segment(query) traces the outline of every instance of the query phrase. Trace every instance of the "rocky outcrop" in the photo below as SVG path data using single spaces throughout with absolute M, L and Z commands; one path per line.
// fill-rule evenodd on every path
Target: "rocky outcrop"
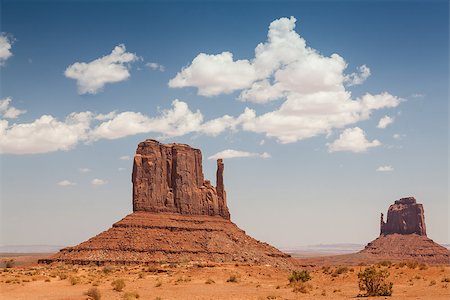
M 177 263 L 191 261 L 202 262 L 231 263 L 240 262 L 248 264 L 268 264 L 284 268 L 292 268 L 295 262 L 290 256 L 267 244 L 253 239 L 231 222 L 226 202 L 226 194 L 224 186 L 224 163 L 220 158 L 217 162 L 216 187 L 212 186 L 209 180 L 204 179 L 202 168 L 202 154 L 199 150 L 183 144 L 162 144 L 154 140 L 147 140 L 139 144 L 134 159 L 132 178 L 133 188 L 133 213 L 116 223 L 111 228 L 88 240 L 74 247 L 67 247 L 48 259 L 40 260 L 41 263 L 63 262 L 75 264 L 147 264 L 169 262 Z
M 413 260 L 433 264 L 450 264 L 450 251 L 427 237 L 423 205 L 416 203 L 415 197 L 408 197 L 395 201 L 389 208 L 386 223 L 383 219 L 383 214 L 381 214 L 380 225 L 380 236 L 376 239 L 368 244 L 359 254 L 362 261 L 385 260 Z
M 212 216 L 219 215 L 229 220 L 230 216 L 226 202 L 226 195 L 223 182 L 224 163 L 220 158 L 217 162 L 217 176 L 216 181 L 217 187 L 213 187 L 209 180 L 205 180 L 202 169 L 202 156 L 201 151 L 184 144 L 162 144 L 154 140 L 147 140 L 139 144 L 134 159 L 132 179 L 133 187 L 133 211 L 166 212 L 179 213 L 185 215 L 208 215 Z
M 424 218 L 424 212 L 423 205 L 416 203 L 416 200 L 413 196 L 395 201 L 389 208 L 387 216 L 387 222 L 385 223 L 383 219 L 383 214 L 381 214 L 380 233 L 381 235 L 396 234 L 412 234 L 414 233 L 419 235 L 426 236 L 426 228 Z

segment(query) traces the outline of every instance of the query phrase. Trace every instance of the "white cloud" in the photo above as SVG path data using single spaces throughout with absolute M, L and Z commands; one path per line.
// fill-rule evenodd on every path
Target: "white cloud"
M 20 110 L 10 105 L 11 100 L 12 101 L 11 97 L 6 97 L 8 98 L 0 99 L 0 113 L 2 116 L 2 118 L 13 119 L 17 118 L 20 115 L 26 113 L 26 111 L 24 110 Z
M 122 171 L 127 170 L 125 168 L 121 167 L 120 168 L 119 166 L 118 171 Z
M 0 153 L 25 154 L 43 153 L 61 150 L 68 150 L 72 148 L 81 141 L 86 140 L 92 118 L 92 113 L 88 112 L 82 112 L 78 113 L 72 113 L 63 121 L 59 121 L 51 115 L 44 115 L 30 123 L 15 123 L 11 125 L 5 120 L 0 120 Z
M 80 168 L 77 170 L 81 173 L 86 173 L 91 172 L 91 169 L 87 168 Z
M 236 90 L 245 88 L 252 84 L 256 77 L 256 72 L 248 60 L 233 60 L 233 54 L 229 52 L 222 52 L 221 54 L 211 55 L 201 53 L 192 61 L 191 65 L 185 68 L 169 81 L 169 87 L 175 88 L 188 87 L 192 86 L 198 88 L 198 94 L 205 96 L 215 96 L 223 93 L 228 94 Z
M 166 71 L 165 70 L 165 67 L 162 65 L 154 62 L 151 62 L 144 64 L 152 70 L 156 70 L 162 72 Z
M 137 112 L 126 112 L 120 113 L 110 120 L 103 122 L 91 131 L 90 136 L 90 140 L 107 139 L 116 139 L 135 134 L 153 132 L 162 134 L 162 138 L 180 136 L 199 130 L 201 124 L 203 120 L 203 116 L 200 111 L 192 112 L 186 103 L 176 99 L 172 103 L 172 109 L 163 110 L 158 117 L 149 117 Z
M 120 160 L 130 160 L 130 156 L 126 155 L 124 156 L 119 157 Z
M 6 35 L 5 33 L 1 33 L 0 36 L 0 66 L 4 65 L 4 64 L 8 58 L 10 58 L 12 55 L 11 49 L 14 40 Z
M 257 153 L 242 151 L 230 149 L 227 149 L 222 151 L 208 157 L 209 160 L 217 159 L 221 158 L 223 159 L 238 158 L 247 157 L 251 157 L 270 158 L 271 156 L 270 154 L 266 152 L 262 153 Z
M 382 165 L 384 166 L 380 166 L 375 170 L 378 172 L 389 172 L 394 171 L 394 168 L 390 165 Z
M 107 184 L 108 182 L 108 181 L 101 179 L 96 178 L 92 180 L 91 183 L 91 184 L 96 186 L 103 185 Z
M 380 119 L 378 123 L 377 128 L 383 129 L 394 122 L 394 118 L 389 117 L 389 116 L 386 115 Z
M 116 139 L 140 133 L 156 133 L 161 138 L 180 136 L 194 132 L 211 134 L 211 124 L 203 128 L 203 115 L 198 111 L 192 112 L 186 103 L 178 100 L 173 100 L 171 109 L 162 110 L 157 116 L 150 117 L 138 112 L 132 112 L 112 113 L 96 115 L 88 111 L 70 114 L 65 120 L 61 121 L 50 115 L 44 115 L 29 123 L 19 123 L 9 124 L 7 120 L 0 119 L 0 153 L 19 154 L 29 154 L 44 153 L 62 150 L 68 150 L 74 147 L 79 143 L 90 143 L 102 139 Z M 223 131 L 229 126 L 223 123 L 217 130 Z
M 370 69 L 365 65 L 358 68 L 359 74 L 344 75 L 347 64 L 343 58 L 337 54 L 326 56 L 307 46 L 305 41 L 295 30 L 296 18 L 279 18 L 270 24 L 266 42 L 258 45 L 255 49 L 255 57 L 249 60 L 233 60 L 233 55 L 229 52 L 213 55 L 201 53 L 195 57 L 191 64 L 180 71 L 169 83 L 169 87 L 197 87 L 199 95 L 210 96 L 229 93 L 240 90 L 239 100 L 261 103 L 277 100 L 284 100 L 279 108 L 260 115 L 253 109 L 248 108 L 238 117 L 224 116 L 208 122 L 203 127 L 205 133 L 215 135 L 226 129 L 236 130 L 241 128 L 247 131 L 262 133 L 269 137 L 273 137 L 282 143 L 290 143 L 322 134 L 328 134 L 334 129 L 339 129 L 369 118 L 374 110 L 397 107 L 402 100 L 386 92 L 379 94 L 366 94 L 354 100 L 350 91 L 346 90 L 346 85 L 361 84 L 370 74 Z
M 125 45 L 122 44 L 115 47 L 110 54 L 87 63 L 83 62 L 77 62 L 69 66 L 64 73 L 66 77 L 77 80 L 78 92 L 80 94 L 95 94 L 101 90 L 105 84 L 123 81 L 130 77 L 129 68 L 128 64 L 139 59 L 136 54 L 127 52 L 126 51 Z
M 328 151 L 331 152 L 346 151 L 358 153 L 365 152 L 370 148 L 379 146 L 382 144 L 378 140 L 368 141 L 363 130 L 358 127 L 350 128 L 346 129 L 340 134 L 339 138 L 332 143 L 328 144 Z
M 60 186 L 66 187 L 69 186 L 73 186 L 77 184 L 68 180 L 63 180 L 57 183 Z
M 359 67 L 358 68 L 359 73 L 354 73 L 347 75 L 346 74 L 345 80 L 348 86 L 359 85 L 365 82 L 366 80 L 371 74 L 370 68 L 369 68 L 365 65 L 363 65 Z

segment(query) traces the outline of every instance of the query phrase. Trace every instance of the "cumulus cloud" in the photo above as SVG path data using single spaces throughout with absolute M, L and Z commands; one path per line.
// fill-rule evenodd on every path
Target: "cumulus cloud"
M 7 35 L 8 34 L 2 32 L 0 35 L 0 66 L 3 66 L 7 59 L 11 57 L 13 55 L 11 51 L 12 46 L 13 42 L 13 39 Z
M 375 170 L 378 172 L 389 172 L 394 171 L 394 168 L 390 165 L 382 165 L 384 166 L 380 166 Z
M 92 180 L 91 183 L 91 184 L 95 186 L 104 185 L 108 183 L 108 181 L 101 179 L 96 178 Z
M 339 138 L 332 143 L 328 144 L 328 151 L 331 152 L 345 151 L 358 153 L 365 152 L 370 148 L 379 146 L 382 144 L 378 140 L 368 141 L 363 130 L 358 127 L 350 128 L 346 129 L 340 134 Z
M 29 123 L 16 123 L 10 124 L 6 119 L 0 119 L 0 153 L 17 154 L 29 154 L 44 153 L 71 149 L 80 143 L 90 143 L 102 139 L 115 139 L 142 133 L 157 133 L 159 138 L 174 137 L 196 132 L 211 135 L 218 130 L 222 131 L 230 127 L 229 123 L 218 125 L 216 129 L 212 130 L 212 124 L 203 123 L 203 116 L 200 111 L 191 111 L 186 103 L 179 100 L 174 100 L 170 109 L 161 110 L 158 115 L 151 117 L 138 112 L 130 112 L 112 113 L 97 115 L 89 111 L 76 113 L 72 113 L 63 120 L 59 120 L 51 115 L 44 115 Z
M 272 156 L 270 154 L 266 152 L 260 153 L 249 152 L 230 149 L 226 149 L 208 157 L 209 160 L 218 159 L 220 158 L 225 159 L 235 158 L 250 157 L 269 158 Z
M 51 115 L 44 115 L 32 122 L 28 123 L 15 123 L 11 125 L 5 120 L 0 120 L 0 153 L 25 154 L 42 153 L 51 152 L 59 150 L 68 150 L 72 148 L 81 141 L 86 139 L 89 131 L 92 118 L 92 113 L 88 112 L 82 112 L 78 113 L 72 113 L 66 117 L 64 121 L 60 121 Z
M 73 186 L 77 184 L 68 180 L 63 180 L 57 183 L 60 186 L 66 187 L 71 186 Z
M 162 65 L 154 62 L 148 62 L 150 63 L 146 63 L 145 65 L 152 70 L 157 71 L 164 72 L 165 70 L 165 66 Z
M 305 40 L 295 30 L 296 18 L 279 18 L 270 24 L 266 42 L 258 44 L 255 50 L 255 55 L 252 59 L 234 60 L 232 53 L 210 54 L 201 53 L 194 58 L 191 64 L 181 70 L 169 83 L 169 87 L 196 87 L 199 95 L 212 96 L 240 91 L 238 100 L 262 103 L 277 100 L 283 101 L 278 109 L 260 115 L 253 109 L 248 108 L 238 117 L 225 116 L 209 122 L 204 127 L 205 133 L 216 135 L 226 129 L 241 129 L 264 134 L 268 137 L 273 137 L 282 143 L 290 143 L 322 134 L 328 134 L 334 129 L 339 129 L 369 118 L 373 111 L 399 106 L 401 99 L 386 92 L 378 94 L 366 94 L 355 99 L 345 86 L 360 84 L 370 75 L 370 69 L 365 65 L 359 66 L 358 73 L 344 74 L 347 64 L 343 58 L 336 53 L 326 57 L 307 45 Z
M 69 66 L 64 73 L 66 77 L 77 80 L 78 94 L 95 94 L 102 90 L 105 84 L 123 81 L 130 77 L 129 68 L 129 63 L 133 62 L 139 59 L 135 54 L 127 52 L 126 51 L 125 45 L 122 44 L 115 47 L 110 54 L 87 63 L 83 62 L 77 62 Z
M 91 172 L 91 169 L 87 168 L 80 168 L 77 170 L 81 173 L 86 173 Z
M 4 99 L 0 99 L 0 113 L 2 116 L 2 118 L 13 119 L 17 118 L 20 115 L 26 113 L 26 111 L 24 110 L 20 110 L 10 105 L 11 100 L 12 101 L 11 97 L 8 97 Z
M 380 119 L 378 123 L 377 128 L 383 129 L 394 122 L 394 118 L 389 117 L 389 116 L 386 115 Z
M 191 65 L 185 68 L 169 81 L 169 87 L 175 88 L 188 87 L 197 87 L 199 95 L 208 96 L 215 96 L 223 93 L 228 94 L 234 91 L 248 87 L 256 79 L 256 72 L 248 60 L 233 60 L 233 54 L 229 52 L 225 52 L 215 55 L 210 55 L 201 53 L 192 61 Z
M 155 117 L 150 117 L 138 112 L 126 112 L 120 113 L 111 119 L 100 124 L 91 131 L 90 136 L 90 140 L 107 139 L 115 139 L 140 133 L 154 132 L 162 134 L 161 137 L 171 137 L 184 135 L 198 130 L 203 120 L 203 115 L 198 111 L 195 112 L 191 111 L 186 103 L 176 99 L 172 103 L 172 109 L 163 110 L 159 116 Z
M 345 82 L 346 82 L 348 86 L 359 85 L 365 82 L 366 80 L 371 74 L 370 68 L 369 68 L 365 65 L 363 65 L 359 67 L 358 68 L 359 73 L 352 73 L 348 75 L 345 76 Z

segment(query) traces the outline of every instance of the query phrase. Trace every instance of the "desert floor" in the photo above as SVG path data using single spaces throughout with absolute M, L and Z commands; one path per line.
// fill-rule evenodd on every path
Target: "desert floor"
M 270 266 L 196 264 L 192 263 L 180 264 L 166 264 L 154 266 L 80 266 L 60 265 L 46 266 L 33 263 L 37 256 L 21 256 L 15 260 L 16 267 L 0 269 L 0 299 L 59 299 L 92 299 L 84 294 L 91 288 L 97 288 L 103 300 L 124 299 L 136 299 L 135 295 L 139 295 L 139 299 L 149 300 L 160 299 L 340 299 L 355 298 L 359 294 L 357 273 L 366 266 L 330 266 L 326 265 L 302 268 L 309 270 L 312 279 L 301 286 L 300 291 L 295 292 L 293 286 L 289 285 L 290 271 L 277 269 Z M 376 267 L 390 271 L 389 280 L 394 284 L 392 297 L 377 297 L 381 299 L 450 299 L 450 266 L 433 266 L 398 263 L 392 264 L 384 263 Z M 125 285 L 121 291 L 114 290 L 112 282 L 122 279 Z

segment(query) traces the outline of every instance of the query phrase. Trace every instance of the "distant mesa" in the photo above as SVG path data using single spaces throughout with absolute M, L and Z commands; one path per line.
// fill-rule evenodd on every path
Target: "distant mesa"
M 408 197 L 395 201 L 389 208 L 386 222 L 384 222 L 383 214 L 381 214 L 380 227 L 380 236 L 376 239 L 368 244 L 360 253 L 368 259 L 389 260 L 415 260 L 420 262 L 440 264 L 450 264 L 450 251 L 427 237 L 423 205 L 417 203 L 415 197 Z
M 201 151 L 184 144 L 163 144 L 155 140 L 147 140 L 139 144 L 134 158 L 132 178 L 133 188 L 133 213 L 116 223 L 108 230 L 74 247 L 67 247 L 48 259 L 39 260 L 43 263 L 62 262 L 77 264 L 142 264 L 168 262 L 204 261 L 215 262 L 240 262 L 252 264 L 268 264 L 280 267 L 290 268 L 294 262 L 290 256 L 267 244 L 253 239 L 231 222 L 226 200 L 226 192 L 224 186 L 224 164 L 221 159 L 217 160 L 216 186 L 214 187 L 209 180 L 205 180 L 202 169 L 202 156 Z

